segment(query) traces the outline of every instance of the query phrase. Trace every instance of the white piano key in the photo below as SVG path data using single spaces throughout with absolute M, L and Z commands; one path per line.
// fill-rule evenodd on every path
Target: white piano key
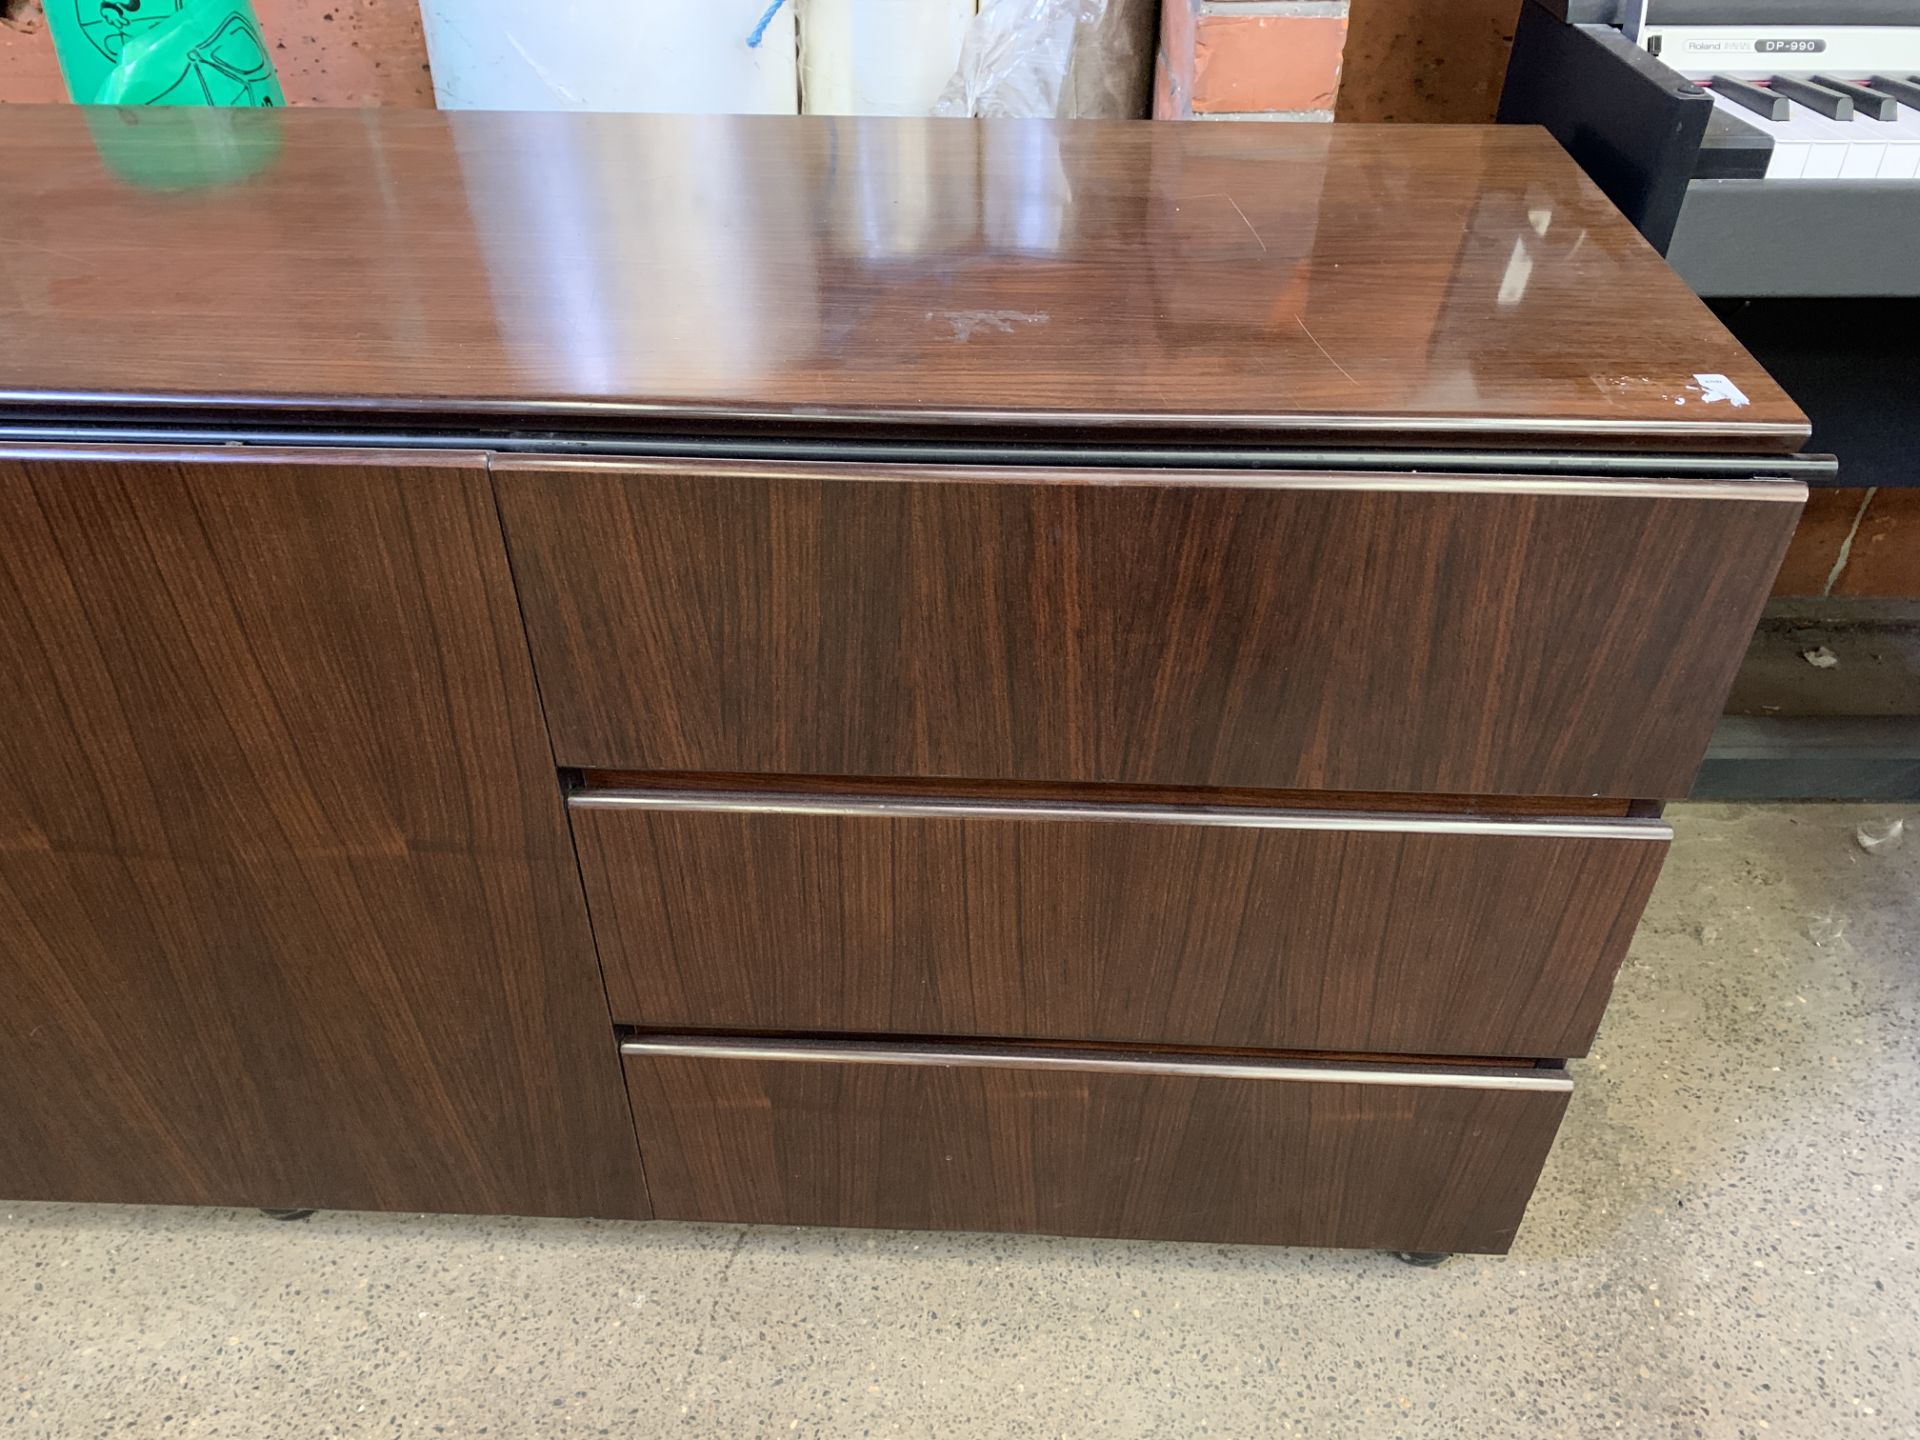
M 1795 104 L 1796 117 L 1806 115 L 1808 124 L 1824 129 L 1836 145 L 1842 146 L 1838 178 L 1851 180 L 1876 179 L 1887 151 L 1883 123 L 1856 117 L 1847 121 L 1837 121 Z
M 1880 164 L 1887 156 L 1887 142 L 1880 137 L 1880 121 L 1863 121 L 1859 118 L 1848 121 L 1832 121 L 1819 114 L 1820 123 L 1837 132 L 1836 137 L 1847 143 L 1847 152 L 1839 162 L 1839 180 L 1880 180 Z
M 1803 138 L 1812 149 L 1801 177 L 1808 180 L 1863 180 L 1880 173 L 1880 159 L 1885 150 L 1874 150 L 1870 141 L 1856 138 L 1857 121 L 1837 121 L 1794 101 L 1788 116 L 1788 133 Z
M 1903 108 L 1894 121 L 1879 121 L 1859 115 L 1848 121 L 1834 121 L 1805 106 L 1791 101 L 1787 120 L 1773 122 L 1715 92 L 1713 102 L 1732 117 L 1770 136 L 1775 144 L 1767 172 L 1768 179 L 1909 180 L 1920 178 L 1920 112 Z
M 1920 177 L 1920 112 L 1903 107 L 1895 121 L 1887 123 L 1884 128 L 1892 132 L 1888 145 L 1887 158 L 1883 164 L 1878 178 L 1885 180 L 1913 180 Z

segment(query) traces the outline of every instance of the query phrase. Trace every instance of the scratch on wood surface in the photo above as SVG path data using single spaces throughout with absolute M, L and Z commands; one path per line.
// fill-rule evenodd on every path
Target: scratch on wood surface
M 1293 318 L 1310 341 L 1328 362 L 1334 366 L 1349 382 L 1357 386 L 1360 382 L 1336 360 L 1326 348 L 1313 334 L 1301 316 L 1296 313 Z
M 1181 205 L 1215 198 L 1224 199 L 1230 205 L 1265 253 L 1270 253 L 1263 238 L 1231 194 L 1226 192 L 1207 192 L 1203 194 L 1178 197 L 1175 206 L 1176 212 Z
M 1262 249 L 1263 253 L 1268 253 L 1268 248 L 1260 234 L 1230 193 L 1223 197 L 1241 219 Z

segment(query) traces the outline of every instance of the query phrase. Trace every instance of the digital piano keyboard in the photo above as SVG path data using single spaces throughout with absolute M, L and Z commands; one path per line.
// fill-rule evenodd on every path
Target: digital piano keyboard
M 1528 0 L 1519 21 L 1499 119 L 1546 125 L 1703 296 L 1920 294 L 1920 23 L 1920 0 Z
M 1765 138 L 1766 146 L 1746 146 L 1752 178 L 1775 179 L 1913 181 L 1920 172 L 1920 7 L 1907 0 L 1822 0 L 1817 5 L 1756 3 L 1752 0 L 1636 0 L 1628 6 L 1623 29 L 1627 38 L 1687 80 L 1706 88 L 1716 112 L 1716 138 L 1723 143 L 1747 130 Z

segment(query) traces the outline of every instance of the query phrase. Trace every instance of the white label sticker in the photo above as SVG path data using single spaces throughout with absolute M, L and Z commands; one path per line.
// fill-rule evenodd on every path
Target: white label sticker
M 1725 401 L 1730 403 L 1733 408 L 1740 408 L 1749 405 L 1749 398 L 1724 374 L 1695 374 L 1694 379 L 1701 388 L 1703 402 L 1709 404 Z

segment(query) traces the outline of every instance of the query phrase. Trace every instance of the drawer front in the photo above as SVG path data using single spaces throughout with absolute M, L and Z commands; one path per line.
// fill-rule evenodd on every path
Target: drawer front
M 1563 1113 L 1570 1085 L 1563 1072 L 1293 1066 L 1080 1052 L 1030 1052 L 804 1044 L 786 1046 L 663 1038 L 627 1044 L 624 1057 L 654 1210 L 662 1219 L 1023 1232 L 1218 1242 L 1495 1252 L 1509 1248 Z
M 557 756 L 562 765 L 664 771 L 1068 781 L 1378 792 L 1666 797 L 1686 792 L 1805 495 L 1794 481 L 1588 482 L 1486 478 L 656 462 L 501 459 L 494 470 Z
M 616 1021 L 655 1028 L 950 1035 L 1403 1054 L 1562 1057 L 1586 1052 L 1671 833 L 1657 820 L 1509 821 L 1106 805 L 1055 805 L 588 791 L 573 796 L 571 813 Z

